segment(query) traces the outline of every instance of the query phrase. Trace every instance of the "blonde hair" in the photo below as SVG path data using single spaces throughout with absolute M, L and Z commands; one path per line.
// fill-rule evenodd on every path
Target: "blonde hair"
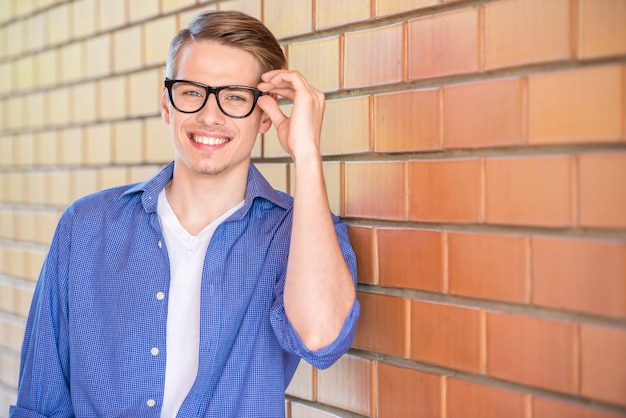
M 213 41 L 223 45 L 238 48 L 251 54 L 260 62 L 261 73 L 276 69 L 281 69 L 285 67 L 286 61 L 283 51 L 275 37 L 263 23 L 257 19 L 241 12 L 233 11 L 208 11 L 199 14 L 189 23 L 189 27 L 182 30 L 175 36 L 170 45 L 166 63 L 166 77 L 175 78 L 178 68 L 178 57 L 182 47 L 191 42 L 204 41 Z

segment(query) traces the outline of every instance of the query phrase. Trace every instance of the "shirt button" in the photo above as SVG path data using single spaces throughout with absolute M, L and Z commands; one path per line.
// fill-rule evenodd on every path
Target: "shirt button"
M 148 399 L 146 403 L 148 407 L 154 407 L 156 403 L 154 399 Z
M 157 243 L 158 248 L 161 249 L 162 247 L 162 242 L 159 240 Z
M 153 347 L 151 350 L 151 354 L 154 356 L 157 356 L 159 353 L 159 349 L 157 347 Z
M 163 292 L 159 292 L 156 294 L 156 298 L 159 300 L 163 300 L 165 296 Z

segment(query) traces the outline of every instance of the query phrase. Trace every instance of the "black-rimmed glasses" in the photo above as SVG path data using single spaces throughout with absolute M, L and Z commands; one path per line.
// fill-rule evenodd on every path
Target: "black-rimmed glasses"
M 168 91 L 170 101 L 175 109 L 183 113 L 195 113 L 201 110 L 205 105 L 211 93 L 215 95 L 219 109 L 226 115 L 232 118 L 244 118 L 249 116 L 253 111 L 259 97 L 266 94 L 255 88 L 247 86 L 232 86 L 212 87 L 196 82 L 185 80 L 177 80 L 165 79 L 164 84 Z

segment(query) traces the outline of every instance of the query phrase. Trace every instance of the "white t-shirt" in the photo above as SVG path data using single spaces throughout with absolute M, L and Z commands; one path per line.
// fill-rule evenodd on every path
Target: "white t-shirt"
M 174 418 L 197 377 L 199 351 L 200 311 L 200 291 L 203 266 L 209 243 L 215 230 L 222 222 L 243 205 L 243 201 L 238 205 L 228 211 L 215 220 L 196 235 L 191 235 L 180 223 L 168 202 L 164 190 L 159 193 L 157 211 L 161 224 L 170 262 L 170 284 L 169 288 L 166 345 L 166 365 L 163 406 L 161 413 L 162 418 Z

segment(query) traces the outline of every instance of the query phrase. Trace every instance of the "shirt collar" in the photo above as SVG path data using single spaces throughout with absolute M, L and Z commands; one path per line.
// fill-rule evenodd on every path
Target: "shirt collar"
M 251 161 L 249 168 L 243 207 L 237 212 L 243 216 L 248 210 L 256 198 L 261 198 L 287 210 L 291 205 L 291 197 L 285 193 L 275 190 L 261 174 Z M 174 162 L 172 161 L 165 166 L 157 173 L 146 181 L 138 183 L 126 191 L 122 196 L 141 193 L 141 199 L 145 212 L 156 212 L 158 196 L 159 194 L 171 180 L 173 176 Z

